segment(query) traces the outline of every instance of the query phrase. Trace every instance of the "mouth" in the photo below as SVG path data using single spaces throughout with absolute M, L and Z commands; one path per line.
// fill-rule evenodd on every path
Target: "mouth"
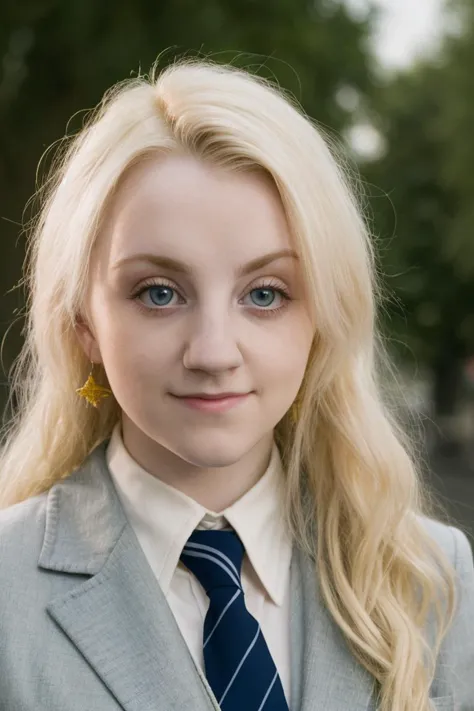
M 174 396 L 178 402 L 189 408 L 205 412 L 223 412 L 238 406 L 246 401 L 249 397 L 251 393 L 244 393 L 246 394 L 228 395 L 217 397 L 199 397 L 195 396 L 191 397 L 182 397 Z

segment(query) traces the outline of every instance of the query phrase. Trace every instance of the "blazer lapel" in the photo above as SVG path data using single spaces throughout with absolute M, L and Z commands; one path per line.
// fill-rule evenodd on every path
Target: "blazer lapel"
M 291 616 L 292 650 L 297 651 L 292 660 L 292 698 L 291 711 L 371 711 L 375 708 L 374 679 L 355 659 L 349 649 L 342 633 L 325 607 L 316 581 L 315 564 L 299 550 L 295 549 L 292 562 L 291 585 Z
M 159 585 L 125 516 L 106 466 L 104 442 L 90 456 L 85 465 L 51 489 L 48 496 L 46 529 L 39 564 L 44 569 L 82 575 L 79 583 L 68 592 L 50 601 L 47 611 L 82 654 L 125 711 L 176 711 L 188 708 L 198 711 L 211 711 L 218 708 L 212 693 L 198 671 Z

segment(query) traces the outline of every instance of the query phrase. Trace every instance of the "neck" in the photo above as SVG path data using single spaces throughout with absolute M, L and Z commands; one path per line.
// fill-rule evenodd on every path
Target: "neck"
M 229 456 L 225 465 L 219 466 L 204 466 L 189 461 L 150 438 L 140 430 L 124 415 L 122 419 L 122 436 L 124 445 L 132 458 L 147 472 L 191 498 L 208 510 L 218 514 L 230 506 L 252 488 L 263 475 L 269 466 L 273 444 L 273 430 L 257 442 L 252 449 L 235 461 Z

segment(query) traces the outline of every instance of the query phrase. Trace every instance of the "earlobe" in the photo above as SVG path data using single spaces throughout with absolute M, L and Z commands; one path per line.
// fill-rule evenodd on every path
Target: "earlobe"
M 90 361 L 94 363 L 102 363 L 102 359 L 98 342 L 87 320 L 80 314 L 78 314 L 75 321 L 74 329 L 79 342 L 85 354 Z

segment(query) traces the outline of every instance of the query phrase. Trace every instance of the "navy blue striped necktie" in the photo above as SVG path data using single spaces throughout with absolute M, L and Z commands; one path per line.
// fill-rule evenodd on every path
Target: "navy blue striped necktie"
M 203 639 L 204 662 L 206 676 L 222 711 L 289 711 L 279 675 L 261 630 L 259 624 L 246 608 L 241 581 L 241 569 L 244 553 L 244 547 L 235 531 L 207 530 L 194 532 L 183 549 L 181 560 L 200 582 L 209 597 L 210 605 L 204 622 Z

